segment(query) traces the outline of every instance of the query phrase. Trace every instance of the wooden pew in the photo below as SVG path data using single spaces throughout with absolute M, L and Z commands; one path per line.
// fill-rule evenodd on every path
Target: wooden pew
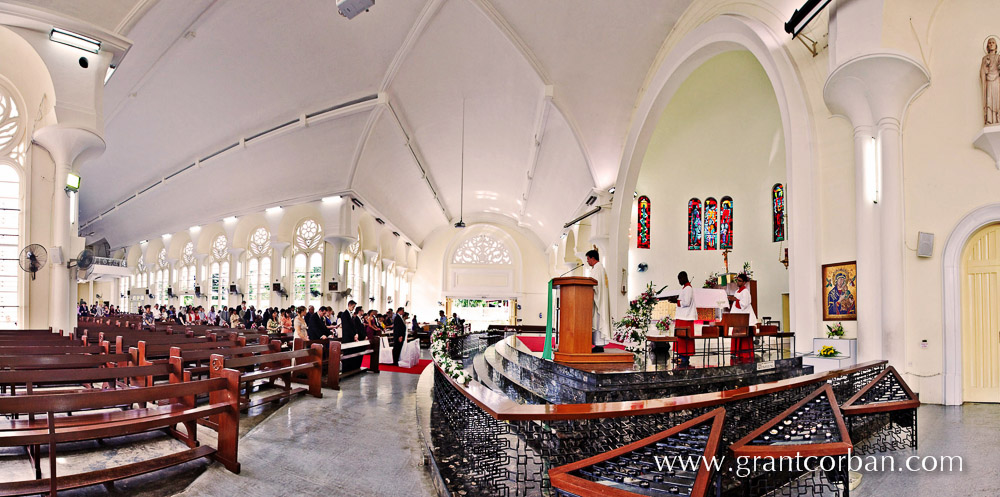
M 0 415 L 35 414 L 40 419 L 28 420 L 0 421 L 0 446 L 14 447 L 48 445 L 49 478 L 0 483 L 0 497 L 46 493 L 53 497 L 59 491 L 99 484 L 108 484 L 117 480 L 144 474 L 205 457 L 220 461 L 230 472 L 239 473 L 238 453 L 238 373 L 234 371 L 221 371 L 219 377 L 205 380 L 123 390 L 73 394 L 45 394 L 0 398 Z M 172 430 L 178 423 L 188 428 L 188 450 L 127 465 L 60 477 L 57 472 L 58 444 L 62 443 L 115 437 L 160 429 Z M 198 446 L 194 421 L 207 416 L 214 416 L 218 421 L 218 447 Z M 100 409 L 133 404 L 154 406 L 126 410 L 95 413 L 68 417 L 56 417 L 55 413 Z M 194 395 L 207 393 L 214 399 L 207 405 L 195 406 L 189 401 Z M 155 405 L 161 399 L 170 399 L 170 404 L 163 406 Z
M 379 351 L 371 346 L 367 339 L 346 344 L 334 339 L 308 340 L 304 341 L 296 337 L 293 342 L 293 350 L 299 350 L 309 348 L 318 344 L 324 352 L 323 363 L 323 370 L 327 376 L 323 384 L 328 388 L 339 390 L 339 383 L 340 379 L 365 371 L 361 368 L 347 371 L 344 370 L 343 361 L 368 355 L 377 365 L 379 358 Z M 293 381 L 305 383 L 308 379 L 300 374 L 293 377 Z
M 169 362 L 196 377 L 209 373 L 209 362 L 213 356 L 218 355 L 225 358 L 242 357 L 280 352 L 277 342 L 263 345 L 205 348 L 192 348 L 172 347 L 169 352 Z
M 226 357 L 221 354 L 212 354 L 210 361 L 210 378 L 217 378 L 229 371 L 235 371 L 240 374 L 235 381 L 246 386 L 246 394 L 240 400 L 240 410 L 247 410 L 252 407 L 286 399 L 307 390 L 302 388 L 292 389 L 291 380 L 295 372 L 306 371 L 308 378 L 308 393 L 317 398 L 322 398 L 321 383 L 321 364 L 323 352 L 321 346 L 317 344 L 308 349 L 241 357 Z M 252 402 L 249 396 L 254 383 L 258 380 L 281 378 L 284 384 L 282 392 Z M 216 392 L 210 395 L 210 403 L 218 402 L 222 393 Z M 216 423 L 215 418 L 210 418 L 210 423 Z M 258 368 L 249 372 L 247 368 Z

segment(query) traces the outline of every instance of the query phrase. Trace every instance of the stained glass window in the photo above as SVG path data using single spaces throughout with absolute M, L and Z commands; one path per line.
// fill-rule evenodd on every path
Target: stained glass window
M 728 196 L 721 198 L 720 214 L 719 229 L 720 233 L 719 238 L 719 248 L 724 250 L 733 248 L 733 199 Z
M 772 187 L 772 214 L 773 242 L 785 241 L 785 193 L 783 184 L 777 183 Z
M 716 199 L 710 197 L 705 200 L 704 209 L 704 250 L 716 250 L 718 247 L 718 203 Z
M 688 250 L 701 250 L 702 246 L 702 218 L 701 201 L 696 198 L 691 198 L 688 203 Z
M 270 234 L 266 228 L 260 227 L 251 235 L 249 247 L 251 256 L 259 256 L 270 250 Z
M 637 239 L 637 248 L 650 249 L 650 199 L 646 196 L 641 196 L 638 200 L 638 216 Z

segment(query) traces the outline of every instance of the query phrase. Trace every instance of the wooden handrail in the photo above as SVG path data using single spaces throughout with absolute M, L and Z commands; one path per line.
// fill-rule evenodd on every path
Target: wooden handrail
M 730 402 L 788 390 L 842 376 L 873 367 L 886 364 L 886 360 L 868 361 L 848 368 L 801 376 L 773 382 L 708 393 L 655 399 L 581 404 L 520 404 L 474 380 L 467 385 L 460 384 L 441 371 L 443 375 L 451 385 L 495 419 L 503 421 L 592 419 L 663 413 L 717 406 Z

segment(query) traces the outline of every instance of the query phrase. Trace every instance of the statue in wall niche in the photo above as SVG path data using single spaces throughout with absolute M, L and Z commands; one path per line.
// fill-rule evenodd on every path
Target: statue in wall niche
M 984 121 L 986 125 L 1000 124 L 1000 55 L 997 50 L 999 39 L 995 36 L 990 36 L 986 39 L 985 46 L 986 54 L 982 60 L 980 74 L 980 78 L 983 89 L 984 105 Z

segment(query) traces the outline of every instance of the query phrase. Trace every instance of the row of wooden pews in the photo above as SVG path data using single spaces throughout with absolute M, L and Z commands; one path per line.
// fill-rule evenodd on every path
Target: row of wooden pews
M 53 495 L 65 490 L 99 484 L 111 485 L 117 480 L 147 473 L 201 458 L 217 460 L 232 472 L 240 472 L 237 456 L 240 412 L 260 403 L 284 400 L 300 392 L 321 397 L 321 368 L 323 352 L 319 346 L 282 352 L 278 341 L 247 346 L 246 337 L 228 333 L 223 338 L 206 330 L 198 336 L 193 330 L 142 331 L 94 320 L 80 323 L 79 334 L 58 333 L 51 330 L 0 330 L 0 447 L 22 447 L 34 468 L 35 480 L 0 483 L 0 496 L 47 493 Z M 57 463 L 60 444 L 116 437 L 161 430 L 185 444 L 186 450 L 148 460 L 79 474 L 60 476 Z M 197 424 L 207 425 L 218 432 L 216 447 L 202 446 L 197 437 Z M 277 378 L 284 383 L 277 394 L 251 400 L 250 394 L 262 386 L 272 386 Z M 309 389 L 292 387 L 292 375 L 304 375 Z M 48 478 L 42 478 L 45 459 L 48 466 Z

